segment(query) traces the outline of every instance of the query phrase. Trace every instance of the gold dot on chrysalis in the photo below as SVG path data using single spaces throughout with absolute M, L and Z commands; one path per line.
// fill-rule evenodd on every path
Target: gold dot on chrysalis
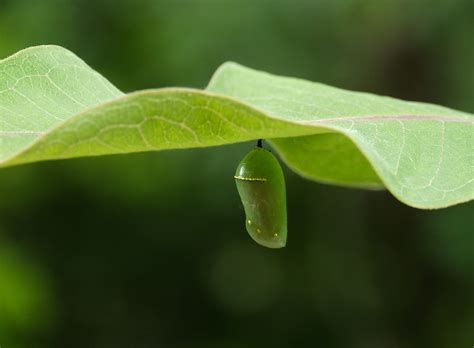
M 256 231 L 259 235 L 261 232 L 261 230 L 257 228 Z
M 247 220 L 247 222 L 250 226 L 252 223 L 252 221 L 251 220 Z
M 277 237 L 278 235 L 279 234 L 275 233 L 274 232 L 273 237 Z

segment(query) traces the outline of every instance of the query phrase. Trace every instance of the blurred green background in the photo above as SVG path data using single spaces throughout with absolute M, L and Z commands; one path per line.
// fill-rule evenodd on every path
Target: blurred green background
M 304 180 L 286 169 L 290 237 L 285 250 L 269 250 L 256 245 L 245 232 L 243 211 L 232 178 L 237 163 L 254 144 L 247 143 L 213 148 L 79 159 L 22 166 L 0 170 L 0 347 L 191 347 L 459 348 L 474 346 L 474 202 L 436 211 L 421 211 L 404 206 L 385 191 L 374 192 L 328 186 Z M 442 104 L 474 113 L 474 2 L 470 0 L 433 1 L 317 0 L 147 0 L 0 0 L 0 58 L 32 45 L 53 43 L 68 47 L 124 91 L 167 86 L 204 87 L 219 64 L 229 60 L 278 74 L 296 76 L 341 87 Z

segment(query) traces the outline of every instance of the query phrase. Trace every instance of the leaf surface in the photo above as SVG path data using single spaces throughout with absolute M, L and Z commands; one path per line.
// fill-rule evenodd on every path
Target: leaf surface
M 385 187 L 400 200 L 409 205 L 421 208 L 439 208 L 470 200 L 474 198 L 474 117 L 470 114 L 435 105 L 405 101 L 364 93 L 348 91 L 312 82 L 267 74 L 232 63 L 223 64 L 212 78 L 206 90 L 167 88 L 124 94 L 70 51 L 57 46 L 39 46 L 24 50 L 0 62 L 0 167 L 45 160 L 134 152 L 222 145 L 262 138 L 270 140 L 285 162 L 296 172 L 310 179 L 334 184 L 371 188 Z

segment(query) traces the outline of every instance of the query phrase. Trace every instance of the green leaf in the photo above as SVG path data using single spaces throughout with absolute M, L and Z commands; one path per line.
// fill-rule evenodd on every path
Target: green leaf
M 418 208 L 439 208 L 474 199 L 474 115 L 434 105 L 404 101 L 365 93 L 354 92 L 296 79 L 279 77 L 249 69 L 233 63 L 227 63 L 219 68 L 205 91 L 182 88 L 148 90 L 124 94 L 67 49 L 55 46 L 40 46 L 24 50 L 0 62 L 0 167 L 45 160 L 145 151 L 222 145 L 262 138 L 269 140 L 291 168 L 309 179 L 336 184 L 370 188 L 385 187 L 404 203 Z

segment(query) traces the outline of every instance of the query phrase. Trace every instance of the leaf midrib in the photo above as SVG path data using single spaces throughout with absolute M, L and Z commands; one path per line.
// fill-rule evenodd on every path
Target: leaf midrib
M 381 121 L 429 121 L 452 122 L 474 124 L 474 120 L 470 120 L 467 118 L 463 118 L 457 115 L 416 115 L 412 114 L 412 115 L 407 114 L 405 115 L 380 115 L 358 116 L 344 116 L 332 118 L 325 118 L 317 120 L 305 121 L 303 120 L 299 121 L 305 124 L 322 123 L 326 123 L 346 121 L 360 122 Z

